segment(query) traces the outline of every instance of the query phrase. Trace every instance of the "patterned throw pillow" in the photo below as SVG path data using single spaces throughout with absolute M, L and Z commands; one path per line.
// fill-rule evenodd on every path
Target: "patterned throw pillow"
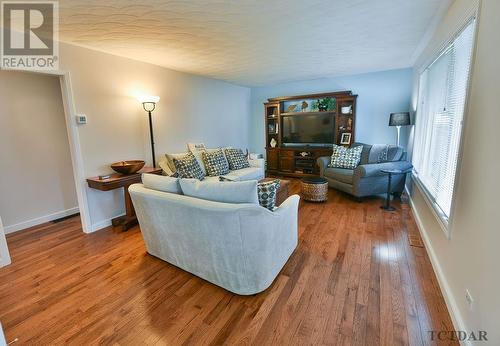
M 229 169 L 232 170 L 238 170 L 244 168 L 250 167 L 248 160 L 245 155 L 241 149 L 237 149 L 229 148 L 224 150 L 226 151 L 225 152 L 227 160 L 229 164 Z
M 179 178 L 195 178 L 200 180 L 204 179 L 205 175 L 202 170 L 195 157 L 192 153 L 188 153 L 188 154 L 182 157 L 174 158 L 173 159 L 174 164 Z
M 354 169 L 358 166 L 361 158 L 361 154 L 363 147 L 361 146 L 357 146 L 352 148 L 348 148 L 340 146 L 333 144 L 333 152 L 331 157 L 331 161 L 329 167 L 339 168 Z
M 258 183 L 257 187 L 258 195 L 259 205 L 273 211 L 276 205 L 277 192 L 280 185 L 280 180 L 277 179 L 269 182 Z
M 218 149 L 218 150 L 211 152 L 204 151 L 202 154 L 203 161 L 208 175 L 213 176 L 224 175 L 229 173 L 229 165 L 223 153 L 222 149 Z

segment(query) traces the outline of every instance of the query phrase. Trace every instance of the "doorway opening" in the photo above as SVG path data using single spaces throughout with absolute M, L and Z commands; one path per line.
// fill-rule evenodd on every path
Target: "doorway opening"
M 4 231 L 7 235 L 39 224 L 79 213 L 79 209 L 65 117 L 65 113 L 60 84 L 59 77 L 18 71 L 0 71 L 0 157 L 0 214 L 3 221 Z

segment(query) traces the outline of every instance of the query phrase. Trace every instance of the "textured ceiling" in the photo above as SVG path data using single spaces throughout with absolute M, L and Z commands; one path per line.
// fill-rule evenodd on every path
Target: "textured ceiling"
M 128 0 L 61 0 L 60 4 L 60 40 L 178 70 L 211 77 L 249 86 L 268 84 L 390 69 L 411 66 L 413 54 L 439 7 L 441 0 L 310 0 L 306 1 L 280 0 L 185 0 L 181 1 L 153 0 L 132 1 Z

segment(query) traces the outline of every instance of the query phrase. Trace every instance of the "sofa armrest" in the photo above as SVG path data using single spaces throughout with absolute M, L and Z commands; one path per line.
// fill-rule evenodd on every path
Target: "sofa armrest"
M 248 159 L 248 161 L 250 165 L 250 167 L 255 167 L 264 168 L 265 164 L 265 160 L 261 158 L 259 159 Z
M 366 177 L 383 176 L 387 174 L 381 171 L 391 169 L 406 171 L 412 168 L 412 164 L 407 161 L 394 161 L 392 162 L 386 162 L 373 164 L 369 164 L 359 165 L 354 171 L 354 175 L 361 178 Z
M 289 213 L 296 214 L 298 211 L 298 207 L 300 199 L 300 196 L 295 194 L 290 196 L 274 211 L 274 215 L 280 215 Z
M 317 159 L 317 163 L 319 167 L 320 171 L 320 176 L 323 176 L 324 171 L 328 166 L 331 161 L 331 157 L 329 156 L 322 156 L 324 157 L 320 157 Z

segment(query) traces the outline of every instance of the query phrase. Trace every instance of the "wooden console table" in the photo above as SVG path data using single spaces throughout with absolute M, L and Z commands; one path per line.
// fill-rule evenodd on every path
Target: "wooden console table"
M 161 168 L 145 167 L 136 173 L 130 175 L 112 174 L 110 178 L 104 179 L 97 177 L 88 178 L 87 181 L 90 188 L 92 188 L 103 191 L 107 191 L 119 188 L 123 188 L 124 192 L 125 206 L 126 214 L 122 216 L 112 219 L 112 226 L 122 226 L 122 230 L 125 231 L 137 224 L 137 218 L 135 212 L 128 190 L 129 186 L 135 183 L 140 183 L 142 173 L 161 174 L 162 170 Z

